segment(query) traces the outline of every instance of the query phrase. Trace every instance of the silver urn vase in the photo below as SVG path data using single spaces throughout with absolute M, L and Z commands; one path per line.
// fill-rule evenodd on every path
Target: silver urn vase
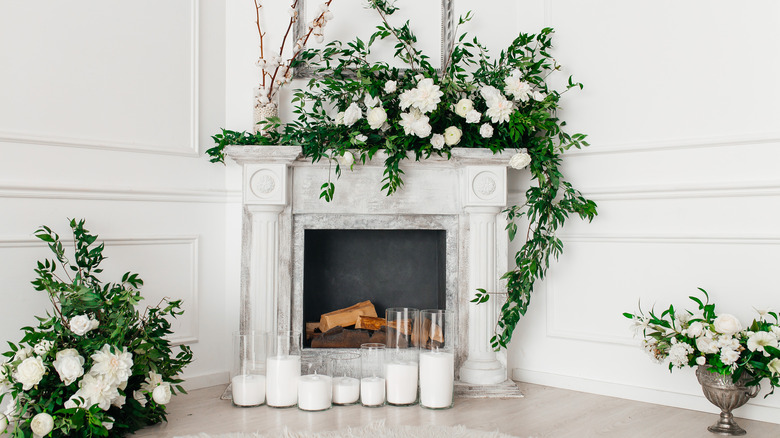
M 739 426 L 734 420 L 732 410 L 742 406 L 750 399 L 756 396 L 760 390 L 760 386 L 745 386 L 752 379 L 744 373 L 735 384 L 730 376 L 725 376 L 717 373 L 711 372 L 709 367 L 699 366 L 696 371 L 697 378 L 702 387 L 705 397 L 712 403 L 722 410 L 718 422 L 707 428 L 711 432 L 719 435 L 736 436 L 745 435 L 746 431 Z

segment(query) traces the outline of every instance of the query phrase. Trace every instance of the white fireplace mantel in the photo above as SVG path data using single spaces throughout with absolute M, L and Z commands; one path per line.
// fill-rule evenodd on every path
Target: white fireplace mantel
M 447 307 L 456 312 L 459 329 L 458 350 L 459 378 L 461 382 L 474 385 L 499 384 L 507 379 L 504 356 L 493 351 L 489 341 L 496 324 L 499 306 L 494 300 L 478 305 L 471 303 L 477 289 L 500 291 L 499 278 L 508 267 L 508 239 L 504 231 L 505 221 L 501 213 L 507 203 L 507 164 L 510 153 L 494 154 L 486 149 L 454 148 L 451 159 L 432 157 L 423 161 L 405 160 L 401 165 L 404 173 L 404 186 L 390 197 L 381 191 L 384 156 L 381 151 L 367 164 L 356 163 L 353 170 L 343 169 L 341 178 L 331 177 L 337 187 L 332 203 L 320 199 L 320 186 L 327 181 L 334 166 L 326 160 L 314 163 L 303 157 L 299 146 L 231 146 L 226 149 L 227 155 L 243 166 L 243 203 L 244 209 L 242 259 L 241 327 L 270 331 L 302 327 L 302 231 L 307 228 L 444 229 L 447 233 Z

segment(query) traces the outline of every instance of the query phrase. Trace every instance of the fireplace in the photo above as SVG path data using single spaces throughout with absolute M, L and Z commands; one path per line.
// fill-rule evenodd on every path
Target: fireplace
M 446 231 L 422 229 L 304 229 L 303 271 L 303 320 L 306 324 L 319 322 L 322 314 L 342 309 L 370 299 L 378 316 L 384 317 L 386 308 L 397 307 L 411 307 L 421 309 L 446 309 Z M 304 347 L 314 346 L 309 339 L 304 338 Z M 299 329 L 307 333 L 305 325 Z M 360 345 L 349 345 L 355 349 Z
M 375 299 L 381 308 L 392 305 L 445 308 L 455 312 L 458 322 L 456 364 L 459 381 L 471 385 L 493 385 L 506 381 L 505 353 L 493 351 L 489 341 L 495 327 L 500 303 L 494 300 L 478 305 L 470 302 L 478 288 L 500 292 L 499 277 L 508 267 L 508 243 L 502 211 L 506 205 L 507 154 L 493 154 L 490 150 L 457 148 L 452 150 L 452 159 L 432 157 L 424 162 L 409 160 L 403 163 L 405 186 L 391 197 L 380 191 L 385 156 L 380 151 L 370 162 L 342 172 L 333 201 L 328 203 L 319 198 L 320 185 L 328 180 L 330 168 L 327 162 L 314 163 L 302 158 L 300 148 L 288 146 L 230 146 L 226 151 L 231 158 L 243 166 L 243 203 L 244 207 L 242 261 L 241 327 L 271 331 L 281 329 L 299 329 L 318 312 L 329 309 L 326 304 L 318 311 L 309 310 L 308 291 L 327 286 L 330 301 L 344 298 L 345 306 L 364 299 Z M 436 274 L 426 273 L 397 288 L 413 294 L 416 289 L 432 290 L 431 296 L 422 304 L 407 302 L 403 296 L 396 302 L 382 302 L 388 297 L 374 298 L 364 290 L 382 288 L 371 284 L 370 271 L 339 285 L 351 272 L 354 260 L 334 260 L 320 271 L 306 272 L 307 259 L 316 258 L 319 250 L 331 243 L 357 244 L 359 240 L 398 237 L 398 246 L 409 245 L 402 233 L 410 233 L 411 239 L 428 239 L 436 249 L 420 250 L 427 263 L 438 266 Z M 316 249 L 307 247 L 307 240 L 319 242 Z M 350 250 L 336 248 L 336 253 Z

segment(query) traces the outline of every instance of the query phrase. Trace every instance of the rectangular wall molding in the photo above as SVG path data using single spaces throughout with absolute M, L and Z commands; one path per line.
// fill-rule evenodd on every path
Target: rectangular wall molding
M 190 5 L 189 16 L 190 24 L 189 28 L 190 38 L 190 61 L 188 81 L 190 98 L 189 107 L 189 127 L 184 137 L 189 137 L 182 145 L 158 144 L 146 144 L 138 142 L 112 139 L 82 138 L 73 138 L 58 136 L 43 136 L 28 132 L 0 131 L 0 143 L 14 143 L 35 144 L 66 147 L 132 152 L 159 155 L 171 155 L 193 157 L 199 157 L 199 13 L 199 0 L 189 0 Z
M 192 344 L 199 342 L 199 316 L 198 257 L 199 237 L 186 235 L 162 235 L 160 236 L 108 237 L 101 237 L 98 242 L 103 242 L 109 247 L 147 246 L 151 247 L 168 246 L 185 246 L 189 256 L 188 267 L 190 278 L 191 288 L 183 293 L 182 299 L 187 303 L 187 313 L 192 315 L 190 323 L 169 339 L 173 345 Z M 34 237 L 22 236 L 8 237 L 0 237 L 0 249 L 37 248 L 47 249 L 46 243 Z M 72 238 L 60 238 L 64 244 L 74 243 Z M 143 300 L 141 307 L 158 304 Z M 143 273 L 139 273 L 141 278 L 145 278 Z
M 564 156 L 571 157 L 615 154 L 664 152 L 676 150 L 713 148 L 744 145 L 767 144 L 780 143 L 780 132 L 768 132 L 766 133 L 750 133 L 732 136 L 721 136 L 714 138 L 687 138 L 660 140 L 661 141 L 627 143 L 599 145 L 595 148 L 573 149 L 566 152 Z
M 241 203 L 241 190 L 183 190 L 161 189 L 146 189 L 142 190 L 122 187 L 106 188 L 79 186 L 44 185 L 38 186 L 6 184 L 0 184 L 0 198 L 60 199 L 81 200 L 126 201 L 166 202 L 203 203 Z

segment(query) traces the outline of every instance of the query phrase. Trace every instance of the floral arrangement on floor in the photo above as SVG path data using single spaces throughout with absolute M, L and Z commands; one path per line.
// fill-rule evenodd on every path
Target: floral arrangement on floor
M 564 178 L 560 170 L 562 156 L 567 149 L 588 146 L 583 134 L 568 134 L 562 129 L 566 124 L 556 115 L 563 93 L 583 86 L 570 78 L 563 92 L 550 88 L 546 78 L 562 68 L 549 53 L 553 31 L 549 27 L 536 34 L 521 34 L 494 60 L 478 39 L 462 34 L 449 50 L 446 63 L 439 71 L 431 65 L 427 56 L 415 48 L 416 38 L 407 22 L 399 27 L 392 26 L 387 18 L 398 10 L 389 0 L 369 0 L 369 7 L 377 12 L 380 22 L 371 37 L 346 43 L 334 41 L 319 50 L 303 50 L 292 67 L 308 63 L 316 74 L 305 89 L 296 90 L 293 101 L 297 120 L 283 125 L 277 117 L 265 122 L 266 134 L 226 131 L 212 137 L 218 144 L 207 151 L 214 162 L 223 161 L 225 145 L 301 145 L 304 155 L 315 161 L 326 159 L 334 166 L 333 172 L 338 178 L 343 170 L 371 160 L 381 151 L 385 166 L 382 190 L 390 195 L 402 188 L 404 172 L 401 163 L 406 159 L 423 160 L 433 155 L 449 157 L 453 147 L 486 148 L 496 153 L 509 149 L 518 149 L 507 165 L 517 169 L 528 168 L 536 185 L 527 190 L 525 203 L 506 209 L 509 237 L 513 240 L 517 233 L 517 220 L 528 220 L 525 243 L 515 257 L 516 267 L 502 276 L 506 283 L 506 297 L 492 342 L 494 348 L 506 347 L 521 316 L 526 313 L 534 283 L 545 276 L 551 256 L 559 257 L 564 246 L 556 234 L 571 213 L 591 221 L 596 215 L 596 203 L 587 199 Z M 388 38 L 395 40 L 395 57 L 408 65 L 407 69 L 392 67 L 386 63 L 368 61 L 373 45 Z M 330 179 L 322 185 L 320 198 L 330 201 L 335 193 L 335 183 Z M 481 303 L 501 292 L 480 290 L 473 301 Z M 459 19 L 458 27 L 471 19 L 470 13 Z
M 0 433 L 10 426 L 10 437 L 121 436 L 166 419 L 166 404 L 176 392 L 184 392 L 177 377 L 193 356 L 188 346 L 180 346 L 180 352 L 174 356 L 166 335 L 172 334 L 169 319 L 182 314 L 180 301 L 165 301 L 140 313 L 136 307 L 143 299 L 138 289 L 144 284 L 137 274 L 125 273 L 119 283 L 103 283 L 96 275 L 103 271 L 98 267 L 104 259 L 104 244 L 95 245 L 98 236 L 90 234 L 83 221 L 70 220 L 76 249 L 71 262 L 58 235 L 45 225 L 36 231 L 36 237 L 47 243 L 56 258 L 37 262 L 37 277 L 32 283 L 35 289 L 47 293 L 53 308 L 45 317 L 37 317 L 38 327 L 23 327 L 23 339 L 16 344 L 9 342 L 10 348 L 0 366 L 0 402 L 9 403 L 5 412 L 0 413 Z
M 634 329 L 643 335 L 642 347 L 658 364 L 668 360 L 669 369 L 686 367 L 708 366 L 712 372 L 731 377 L 735 383 L 744 375 L 750 376 L 749 386 L 755 386 L 765 379 L 769 381 L 772 387 L 770 394 L 780 385 L 780 350 L 778 346 L 780 331 L 777 313 L 769 310 L 757 310 L 759 317 L 746 327 L 733 315 L 715 312 L 715 304 L 710 304 L 707 292 L 699 287 L 704 296 L 703 300 L 694 296 L 688 297 L 698 305 L 698 311 L 677 311 L 672 305 L 658 316 L 651 309 L 646 316 L 640 307 L 639 314 L 624 313 L 624 316 L 632 320 Z

